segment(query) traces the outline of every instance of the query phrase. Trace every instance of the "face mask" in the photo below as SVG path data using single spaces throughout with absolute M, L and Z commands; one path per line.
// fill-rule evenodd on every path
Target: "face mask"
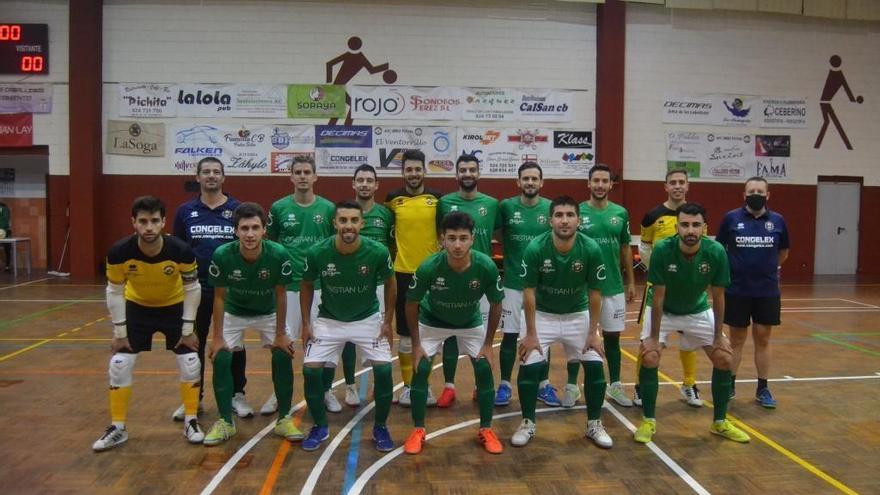
M 765 196 L 757 194 L 746 195 L 745 201 L 748 208 L 755 212 L 760 211 L 765 207 L 767 200 Z

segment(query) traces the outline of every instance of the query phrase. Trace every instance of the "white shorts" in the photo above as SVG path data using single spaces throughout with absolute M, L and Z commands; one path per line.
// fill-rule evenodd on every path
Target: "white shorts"
M 623 332 L 625 327 L 626 303 L 624 292 L 611 296 L 603 296 L 599 325 L 603 332 L 616 333 Z
M 276 319 L 276 313 L 268 315 L 248 317 L 237 316 L 229 313 L 224 313 L 223 332 L 223 338 L 227 347 L 231 350 L 239 350 L 244 349 L 244 334 L 246 329 L 252 329 L 258 331 L 261 335 L 261 345 L 264 347 L 271 347 L 275 339 Z M 289 327 L 285 330 L 290 335 Z
M 714 342 L 714 315 L 711 308 L 702 312 L 689 315 L 676 315 L 664 313 L 661 321 L 659 341 L 665 346 L 668 334 L 679 332 L 679 346 L 681 350 L 690 351 L 696 350 L 705 346 L 712 346 Z M 641 336 L 642 340 L 650 336 L 652 308 L 648 307 L 645 310 Z
M 382 320 L 381 316 L 377 313 L 365 319 L 351 322 L 344 322 L 321 317 L 315 320 L 313 326 L 313 338 L 306 347 L 304 355 L 304 363 L 311 363 L 320 362 L 337 364 L 344 345 L 348 342 L 354 343 L 363 363 L 374 362 L 390 363 L 392 358 L 390 344 L 387 339 L 378 337 Z
M 533 351 L 522 364 L 528 365 L 544 361 L 551 345 L 558 342 L 563 344 L 566 353 L 567 361 L 594 361 L 603 362 L 602 357 L 594 350 L 590 350 L 585 353 L 581 352 L 586 344 L 589 327 L 589 315 L 588 311 L 565 314 L 553 314 L 536 311 L 536 329 L 538 338 L 543 354 Z
M 481 326 L 472 328 L 458 329 L 454 329 L 435 327 L 419 323 L 419 332 L 421 345 L 427 356 L 430 357 L 438 353 L 441 349 L 444 341 L 450 337 L 456 337 L 459 349 L 465 352 L 469 357 L 475 358 L 479 353 L 483 346 L 486 334 L 485 327 Z M 419 363 L 414 363 L 416 367 Z
M 518 334 L 522 337 L 525 331 L 525 321 L 523 307 L 523 291 L 509 288 L 503 288 L 504 298 L 502 302 L 502 329 L 503 333 L 513 333 Z
M 292 338 L 296 339 L 300 337 L 302 324 L 302 317 L 300 301 L 300 291 L 287 291 L 287 316 L 286 320 L 287 326 Z M 315 290 L 314 293 L 311 311 L 311 321 L 314 322 L 317 317 L 319 302 L 320 304 L 321 290 Z
M 480 308 L 481 320 L 483 324 L 484 328 L 486 328 L 488 323 L 488 317 L 490 310 L 491 306 L 487 298 L 484 294 L 480 300 Z

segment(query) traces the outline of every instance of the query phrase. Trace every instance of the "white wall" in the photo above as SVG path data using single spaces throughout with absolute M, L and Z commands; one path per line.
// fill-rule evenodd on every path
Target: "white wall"
M 49 24 L 49 41 L 50 75 L 39 76 L 0 75 L 0 82 L 43 83 L 51 83 L 53 87 L 53 108 L 51 114 L 35 114 L 33 118 L 34 128 L 33 144 L 38 145 L 49 145 L 49 155 L 50 173 L 54 175 L 65 175 L 69 173 L 69 132 L 68 119 L 69 87 L 68 83 L 69 37 L 69 16 L 68 1 L 62 0 L 4 1 L 0 4 L 3 20 L 9 22 Z
M 45 156 L 13 155 L 0 156 L 0 168 L 15 168 L 15 181 L 8 188 L 0 187 L 0 196 L 8 198 L 46 198 L 46 174 L 48 173 L 46 160 Z
M 349 36 L 362 37 L 364 54 L 375 64 L 389 62 L 398 75 L 398 85 L 554 88 L 574 90 L 575 121 L 569 126 L 590 129 L 595 128 L 595 6 L 551 1 L 542 6 L 523 0 L 478 2 L 454 0 L 435 1 L 421 0 L 374 2 L 296 2 L 206 1 L 144 2 L 129 0 L 107 0 L 104 11 L 104 122 L 117 118 L 117 83 L 138 82 L 324 83 L 326 61 L 346 51 Z M 105 174 L 172 174 L 171 159 L 104 155 Z M 380 75 L 358 75 L 352 84 L 381 84 Z M 253 123 L 323 123 L 319 121 L 254 119 Z M 151 119 L 165 124 L 199 122 L 199 118 Z M 475 123 L 439 122 L 434 124 L 480 126 Z M 227 123 L 237 120 L 200 119 L 204 122 Z M 397 121 L 393 125 L 430 123 Z
M 792 138 L 792 184 L 815 184 L 817 175 L 864 176 L 866 185 L 880 185 L 880 171 L 877 160 L 880 150 L 880 24 L 768 14 L 670 9 L 659 6 L 627 3 L 624 175 L 626 179 L 661 180 L 665 170 L 665 134 L 671 130 L 693 130 L 701 132 L 740 132 L 748 130 L 769 134 L 790 134 Z M 677 125 L 663 124 L 661 112 L 665 93 L 723 93 L 776 96 L 806 96 L 808 100 L 808 129 L 767 129 Z M 842 89 L 833 100 L 833 106 L 854 148 L 849 152 L 831 125 L 818 151 L 812 147 L 822 123 L 819 100 L 829 68 L 828 60 L 832 54 L 839 54 L 843 61 L 841 68 L 855 95 L 865 95 L 865 104 L 849 103 Z

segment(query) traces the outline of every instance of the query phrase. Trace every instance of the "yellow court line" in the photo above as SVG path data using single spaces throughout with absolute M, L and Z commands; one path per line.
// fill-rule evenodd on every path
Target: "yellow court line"
M 839 490 L 849 495 L 859 495 L 856 491 L 831 476 L 786 448 L 777 443 L 761 433 L 741 420 L 728 413 L 727 417 L 748 432 L 772 448 L 808 471 Z M 666 382 L 676 384 L 680 382 L 663 373 L 658 371 L 658 375 Z M 621 348 L 621 353 L 634 362 L 638 362 L 636 356 Z M 703 400 L 710 407 L 715 408 L 711 401 Z
M 24 353 L 39 347 L 45 344 L 53 341 L 64 340 L 66 339 L 50 338 L 46 338 L 22 349 L 0 356 L 0 362 L 7 360 Z M 85 324 L 87 325 L 96 323 L 106 319 L 108 317 L 103 317 Z M 81 327 L 76 327 L 76 329 L 63 332 L 57 337 L 65 336 L 68 332 L 77 330 Z

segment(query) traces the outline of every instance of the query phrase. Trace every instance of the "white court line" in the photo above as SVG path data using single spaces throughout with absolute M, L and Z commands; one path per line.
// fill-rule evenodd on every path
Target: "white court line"
M 88 302 L 95 303 L 104 303 L 106 299 L 0 299 L 0 302 L 32 303 L 47 303 L 51 302 L 60 303 L 66 303 L 70 302 L 79 303 L 84 303 Z
M 880 309 L 880 306 L 864 303 L 857 301 L 839 298 L 838 299 L 838 300 L 861 305 L 872 308 Z
M 347 495 L 359 495 L 373 476 L 386 465 L 403 454 L 403 447 L 398 447 L 378 460 L 370 466 L 360 475 L 352 486 Z M 704 488 L 673 460 L 652 442 L 646 445 L 674 472 L 697 493 L 706 495 L 710 493 Z M 478 418 L 451 425 L 426 435 L 426 441 L 463 428 L 480 423 Z M 606 403 L 605 408 L 610 410 L 630 431 L 635 432 L 635 426 L 612 407 Z M 578 406 L 571 408 L 544 408 L 535 410 L 537 414 L 586 409 L 586 406 Z M 517 411 L 493 416 L 493 421 L 521 415 L 521 411 Z
M 804 377 L 800 378 L 795 378 L 789 375 L 783 375 L 783 378 L 774 378 L 768 379 L 768 382 L 811 382 L 834 381 L 863 380 L 880 379 L 880 373 L 873 375 L 843 376 Z M 737 378 L 736 383 L 757 383 L 757 379 L 741 379 Z M 679 386 L 682 382 L 664 382 L 660 382 L 660 386 Z M 703 380 L 695 382 L 698 384 L 711 384 L 711 380 Z M 635 382 L 623 382 L 622 386 L 634 386 Z
M 875 312 L 880 311 L 880 308 L 876 309 L 871 308 L 851 307 L 836 309 L 828 308 L 806 309 L 782 309 L 781 313 L 848 313 Z
M 51 277 L 46 277 L 48 278 L 44 278 L 31 281 L 18 284 L 16 284 L 8 286 L 0 287 L 0 290 L 4 290 L 13 288 L 32 284 L 52 279 Z

